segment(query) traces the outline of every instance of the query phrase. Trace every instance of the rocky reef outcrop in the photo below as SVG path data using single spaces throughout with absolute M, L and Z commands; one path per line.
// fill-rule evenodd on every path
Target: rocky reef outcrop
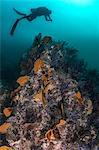
M 98 87 L 98 73 L 96 73 L 96 77 L 90 77 L 90 81 L 88 77 L 89 70 L 87 70 L 85 62 L 77 57 L 77 53 L 78 51 L 68 46 L 68 44 L 63 41 L 61 43 L 60 41 L 56 42 L 49 36 L 42 37 L 42 35 L 40 34 L 35 37 L 32 47 L 26 54 L 23 55 L 20 64 L 20 75 L 16 82 L 17 82 L 17 88 L 10 93 L 11 103 L 10 107 L 3 108 L 2 113 L 8 118 L 0 125 L 0 130 L 1 134 L 6 136 L 7 145 L 5 146 L 2 139 L 1 150 L 7 150 L 6 148 L 14 150 L 81 150 L 98 150 L 98 129 L 97 125 L 99 119 L 97 115 L 98 111 L 96 104 L 98 104 L 97 97 L 99 96 L 97 91 Z M 93 115 L 96 115 L 94 125 L 92 122 L 94 119 Z M 97 77 L 97 88 L 96 90 L 95 81 Z M 93 81 L 93 85 L 90 87 L 86 87 L 91 84 Z M 93 89 L 94 94 L 90 93 Z

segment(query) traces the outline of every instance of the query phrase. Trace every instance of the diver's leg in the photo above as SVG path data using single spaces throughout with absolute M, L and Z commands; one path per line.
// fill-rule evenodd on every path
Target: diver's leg
M 20 20 L 18 18 L 13 25 L 11 29 L 10 34 L 13 35 L 17 25 Z
M 18 14 L 24 16 L 25 16 L 27 15 L 18 11 L 14 8 L 12 9 Z
M 16 28 L 20 20 L 25 19 L 23 18 L 27 18 L 25 17 L 26 16 L 22 17 L 16 20 L 11 29 L 10 34 L 13 35 Z
M 36 18 L 36 16 L 30 15 L 26 16 L 24 16 L 16 20 L 12 27 L 11 31 L 10 32 L 11 35 L 13 35 L 18 23 L 19 23 L 19 21 L 23 19 L 27 19 L 29 22 Z

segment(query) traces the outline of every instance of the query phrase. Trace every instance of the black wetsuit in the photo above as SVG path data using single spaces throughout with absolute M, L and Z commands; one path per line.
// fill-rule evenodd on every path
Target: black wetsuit
M 43 7 L 37 7 L 39 8 L 31 9 L 31 13 L 28 15 L 25 14 L 20 12 L 15 9 L 14 10 L 16 13 L 22 16 L 21 18 L 17 19 L 12 28 L 10 34 L 13 35 L 17 25 L 19 21 L 23 19 L 28 19 L 26 20 L 31 21 L 37 18 L 37 17 L 44 16 L 46 21 L 52 21 L 51 17 L 50 16 L 51 12 L 52 14 L 51 10 L 47 9 L 49 8 Z

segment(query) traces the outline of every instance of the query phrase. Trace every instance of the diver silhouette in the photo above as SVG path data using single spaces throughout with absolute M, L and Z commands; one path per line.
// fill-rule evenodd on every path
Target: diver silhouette
M 13 9 L 16 13 L 22 16 L 21 18 L 17 19 L 13 25 L 11 30 L 10 33 L 12 35 L 13 35 L 18 23 L 19 23 L 20 20 L 25 19 L 26 19 L 30 22 L 38 17 L 43 16 L 44 16 L 46 21 L 52 21 L 51 16 L 50 18 L 50 13 L 51 15 L 52 11 L 45 7 L 37 7 L 39 8 L 30 9 L 31 13 L 28 15 L 25 14 L 18 11 L 14 8 Z

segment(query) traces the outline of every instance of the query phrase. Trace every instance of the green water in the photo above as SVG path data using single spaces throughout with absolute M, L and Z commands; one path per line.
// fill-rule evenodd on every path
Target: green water
M 77 2 L 77 0 L 64 0 L 1 0 L 0 3 L 1 3 L 0 8 L 1 12 L 0 14 L 1 46 L 1 73 L 3 69 L 4 70 L 8 69 L 8 74 L 10 70 L 13 72 L 15 68 L 18 63 L 23 52 L 27 51 L 31 45 L 34 37 L 36 35 L 40 32 L 44 35 L 50 35 L 56 40 L 65 40 L 69 42 L 71 46 L 72 46 L 79 50 L 79 53 L 80 57 L 85 59 L 88 63 L 89 67 L 99 69 L 99 0 L 86 0 L 85 3 L 79 2 Z M 27 20 L 22 20 L 17 27 L 17 28 L 13 37 L 11 37 L 9 33 L 14 21 L 20 16 L 14 12 L 12 8 L 15 8 L 20 11 L 28 14 L 30 13 L 30 9 L 33 8 L 40 7 L 38 6 L 43 6 L 47 7 L 52 10 L 52 14 L 51 16 L 53 20 L 52 22 L 46 22 L 44 18 L 45 17 L 40 17 L 31 22 L 25 21 Z

